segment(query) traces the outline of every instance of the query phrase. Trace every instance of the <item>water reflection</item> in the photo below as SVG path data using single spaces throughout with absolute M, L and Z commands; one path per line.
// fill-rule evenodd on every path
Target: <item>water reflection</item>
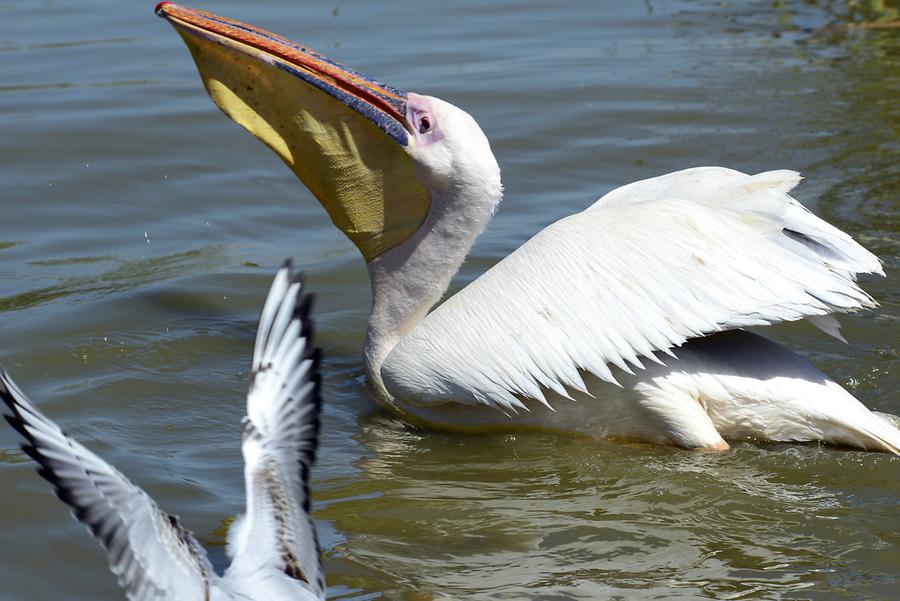
M 289 254 L 311 271 L 321 343 L 326 346 L 324 443 L 312 482 L 332 598 L 361 599 L 698 599 L 891 599 L 900 580 L 899 460 L 809 445 L 737 445 L 730 454 L 700 454 L 547 435 L 468 437 L 412 430 L 374 409 L 363 384 L 360 354 L 369 299 L 365 268 L 315 201 L 302 191 L 280 162 L 213 109 L 181 44 L 144 6 L 84 0 L 77 3 L 4 3 L 0 53 L 5 68 L 0 100 L 6 135 L 0 137 L 5 187 L 0 237 L 0 357 L 37 401 L 69 431 L 127 472 L 207 541 L 221 544 L 231 516 L 241 509 L 239 429 L 255 320 L 272 271 Z M 888 278 L 864 282 L 881 308 L 843 320 L 847 346 L 797 326 L 769 332 L 803 353 L 873 407 L 899 414 L 900 352 L 896 347 L 900 296 L 900 206 L 900 38 L 895 30 L 851 29 L 845 24 L 888 23 L 898 2 L 653 0 L 642 3 L 526 3 L 506 1 L 444 3 L 421 11 L 402 1 L 288 7 L 282 3 L 221 1 L 213 9 L 286 34 L 401 87 L 444 97 L 473 113 L 488 133 L 504 173 L 505 203 L 452 287 L 459 290 L 546 224 L 582 208 L 614 186 L 688 166 L 719 163 L 748 171 L 792 167 L 808 177 L 796 192 L 801 200 L 860 239 L 884 259 Z M 19 442 L 0 430 L 0 535 L 17 543 L 0 551 L 1 598 L 58 599 L 61 586 L 72 601 L 121 598 L 101 552 L 50 495 L 14 446 Z M 224 566 L 224 551 L 217 546 L 212 561 Z
M 0 298 L 0 312 L 20 310 L 72 296 L 82 298 L 117 293 L 174 278 L 196 270 L 200 267 L 211 268 L 223 262 L 215 258 L 221 256 L 221 247 L 207 247 L 201 249 L 163 256 L 120 261 L 114 268 L 96 275 L 78 276 L 67 278 L 59 284 L 31 290 Z M 44 267 L 53 266 L 86 265 L 111 261 L 110 257 L 70 257 L 63 259 L 52 259 L 29 262 L 34 266 Z
M 868 473 L 894 460 L 887 456 L 837 451 L 816 446 L 738 446 L 731 454 L 695 453 L 638 445 L 620 446 L 573 438 L 537 435 L 454 436 L 411 430 L 390 417 L 379 414 L 362 418 L 357 438 L 369 452 L 357 461 L 358 479 L 326 483 L 328 503 L 318 514 L 348 536 L 332 550 L 332 558 L 354 575 L 338 580 L 345 586 L 370 590 L 376 581 L 398 582 L 396 592 L 430 590 L 438 596 L 462 595 L 477 598 L 591 598 L 597 594 L 647 599 L 666 591 L 737 599 L 830 587 L 822 566 L 845 573 L 856 568 L 838 555 L 891 545 L 890 539 L 861 535 L 849 543 L 842 517 L 862 500 L 842 494 L 843 487 L 859 486 L 858 476 L 840 479 L 816 477 L 818 472 L 842 463 L 847 474 Z M 664 583 L 648 589 L 647 582 Z

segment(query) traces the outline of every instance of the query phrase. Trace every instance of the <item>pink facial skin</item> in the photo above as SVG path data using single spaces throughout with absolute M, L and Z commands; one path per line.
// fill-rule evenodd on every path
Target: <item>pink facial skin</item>
M 419 146 L 427 146 L 443 139 L 444 136 L 435 116 L 429 99 L 414 93 L 409 93 L 407 97 L 407 106 L 406 119 Z

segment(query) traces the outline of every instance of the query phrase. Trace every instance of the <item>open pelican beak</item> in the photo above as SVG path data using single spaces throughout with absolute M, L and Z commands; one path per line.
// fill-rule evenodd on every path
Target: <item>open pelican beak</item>
M 356 244 L 368 262 L 410 237 L 423 223 L 430 205 L 430 195 L 415 177 L 408 148 L 410 137 L 406 118 L 407 94 L 354 71 L 294 42 L 244 23 L 163 1 L 156 8 L 156 13 L 171 23 L 189 47 L 207 92 L 220 109 L 277 153 L 326 208 L 335 224 Z

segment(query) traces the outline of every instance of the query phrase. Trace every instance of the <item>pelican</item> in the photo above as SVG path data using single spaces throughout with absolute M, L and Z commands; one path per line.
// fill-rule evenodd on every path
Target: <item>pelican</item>
M 877 306 L 855 281 L 858 273 L 884 274 L 879 260 L 845 233 L 813 215 L 788 194 L 801 179 L 794 171 L 778 170 L 751 175 L 720 167 L 693 168 L 636 182 L 610 192 L 583 211 L 551 224 L 460 292 L 438 304 L 474 242 L 498 207 L 502 194 L 500 170 L 484 133 L 469 114 L 445 101 L 383 84 L 290 40 L 238 21 L 164 2 L 156 8 L 186 42 L 208 94 L 220 109 L 277 153 L 327 210 L 335 225 L 350 238 L 366 261 L 373 296 L 363 353 L 367 379 L 377 401 L 412 424 L 459 431 L 545 429 L 700 449 L 728 449 L 726 440 L 815 441 L 900 454 L 900 433 L 887 417 L 872 413 L 847 391 L 792 351 L 744 328 L 804 319 L 840 339 L 836 315 Z
M 277 273 L 262 312 L 253 355 L 251 383 L 247 401 L 247 415 L 242 422 L 247 512 L 230 528 L 227 551 L 233 562 L 222 577 L 216 574 L 202 547 L 175 516 L 166 513 L 142 490 L 104 460 L 68 436 L 24 395 L 6 372 L 0 368 L 0 397 L 12 413 L 5 418 L 28 442 L 22 449 L 41 465 L 38 473 L 54 485 L 57 496 L 73 508 L 75 517 L 87 525 L 109 552 L 110 567 L 131 601 L 174 599 L 182 601 L 309 601 L 325 599 L 325 585 L 316 536 L 309 513 L 308 479 L 318 443 L 320 402 L 319 351 L 312 348 L 309 314 L 311 299 L 288 263 Z

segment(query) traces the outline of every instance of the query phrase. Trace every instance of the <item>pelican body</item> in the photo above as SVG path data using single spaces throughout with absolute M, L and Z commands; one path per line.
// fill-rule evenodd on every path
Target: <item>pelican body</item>
M 175 516 L 163 512 L 146 493 L 109 464 L 66 434 L 25 396 L 4 370 L 0 369 L 0 398 L 11 412 L 5 419 L 28 441 L 23 450 L 42 466 L 39 473 L 54 485 L 57 496 L 71 507 L 76 518 L 87 525 L 109 552 L 110 567 L 131 601 L 315 601 L 325 599 L 325 584 L 315 532 L 309 513 L 308 478 L 318 444 L 320 405 L 319 351 L 312 346 L 309 314 L 311 298 L 287 264 L 277 274 L 262 312 L 253 358 L 253 368 L 243 427 L 243 448 L 247 511 L 230 528 L 227 551 L 233 562 L 223 576 L 215 572 L 200 544 Z
M 811 213 L 788 194 L 801 180 L 796 172 L 779 170 L 750 175 L 720 167 L 693 168 L 630 184 L 612 191 L 585 210 L 550 225 L 457 294 L 435 307 L 502 198 L 500 169 L 483 132 L 468 113 L 440 99 L 399 90 L 343 66 L 303 46 L 250 25 L 165 2 L 156 11 L 173 25 L 189 47 L 210 98 L 228 115 L 277 153 L 316 197 L 366 260 L 372 290 L 372 304 L 363 354 L 368 382 L 379 403 L 414 424 L 463 431 L 548 429 L 694 448 L 727 449 L 727 440 L 817 441 L 900 454 L 900 431 L 884 417 L 872 413 L 844 389 L 795 353 L 744 328 L 805 319 L 840 338 L 835 315 L 877 306 L 856 282 L 857 273 L 883 273 L 879 260 L 844 233 Z

